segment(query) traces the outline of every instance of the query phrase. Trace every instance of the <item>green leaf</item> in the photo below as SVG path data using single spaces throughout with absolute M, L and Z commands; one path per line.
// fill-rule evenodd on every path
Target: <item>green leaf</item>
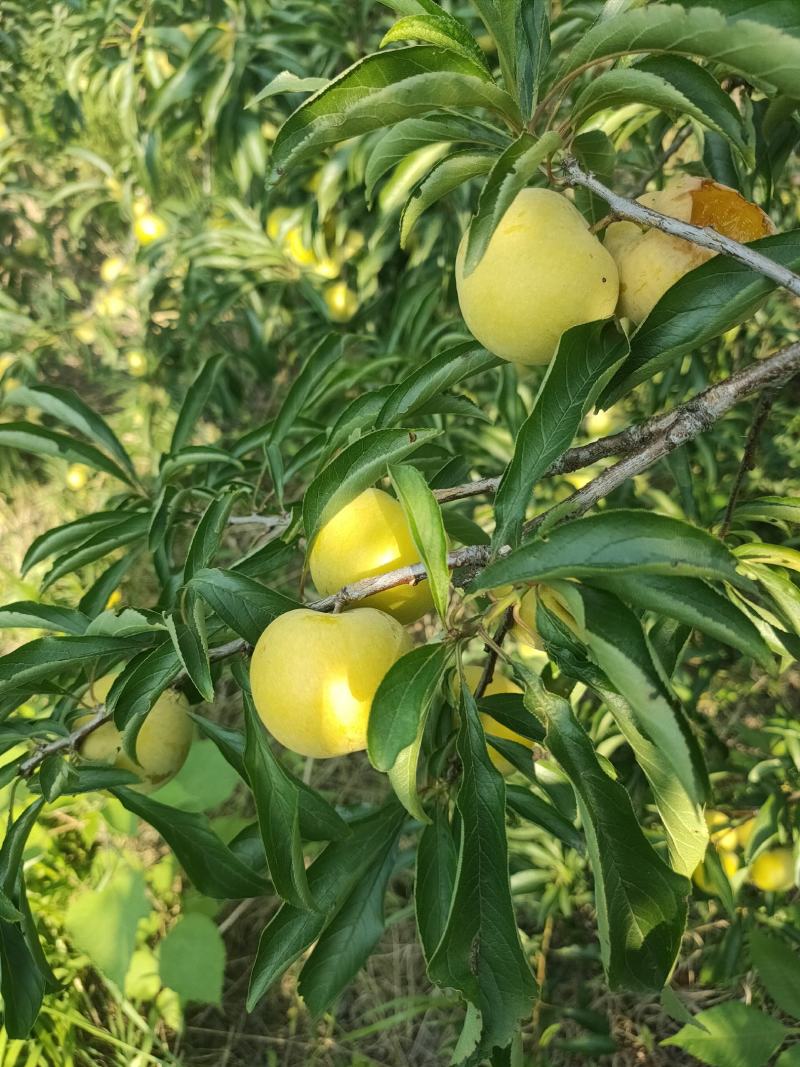
M 173 648 L 185 672 L 204 700 L 214 702 L 214 687 L 208 653 L 208 648 L 204 625 L 197 617 L 188 625 L 170 615 L 165 615 L 165 623 L 171 639 Z
M 465 276 L 471 274 L 478 265 L 484 254 L 494 232 L 517 195 L 537 173 L 542 162 L 560 147 L 561 139 L 556 131 L 549 131 L 538 139 L 524 131 L 500 156 L 492 168 L 481 191 L 476 212 L 471 221 L 463 267 Z
M 213 390 L 220 371 L 227 357 L 223 354 L 218 354 L 206 360 L 187 391 L 178 415 L 168 454 L 176 453 L 185 446 L 190 439 Z
M 79 610 L 94 620 L 106 610 L 106 605 L 113 592 L 118 589 L 121 581 L 136 559 L 136 553 L 128 553 L 109 565 L 99 576 L 86 591 L 81 598 L 78 605 Z
M 669 52 L 706 58 L 764 88 L 779 90 L 794 98 L 800 97 L 800 41 L 778 31 L 770 26 L 747 20 L 729 22 L 719 13 L 707 8 L 686 9 L 677 5 L 661 4 L 645 8 L 630 9 L 596 23 L 579 39 L 559 73 L 563 76 L 589 66 L 604 58 L 638 52 Z
M 158 949 L 160 978 L 163 985 L 175 991 L 183 1003 L 191 1001 L 221 1006 L 226 954 L 224 942 L 217 926 L 211 918 L 200 913 L 190 913 L 182 916 L 159 943 Z
M 198 594 L 227 625 L 250 644 L 254 645 L 271 621 L 286 612 L 297 608 L 301 605 L 282 594 L 269 589 L 252 579 L 233 571 L 217 569 L 203 569 L 195 573 L 187 587 Z
M 135 471 L 129 455 L 113 431 L 103 419 L 83 402 L 73 391 L 52 386 L 39 385 L 33 387 L 19 386 L 6 395 L 5 402 L 25 407 L 35 407 L 89 438 L 117 460 L 132 478 L 136 478 Z
M 281 127 L 274 143 L 271 161 L 274 174 L 280 176 L 291 166 L 316 155 L 324 148 L 342 141 L 439 108 L 457 109 L 467 107 L 489 108 L 516 123 L 520 116 L 512 98 L 493 83 L 485 67 L 454 52 L 427 45 L 415 45 L 368 56 L 354 64 L 299 107 Z
M 659 370 L 751 317 L 776 284 L 770 279 L 725 256 L 716 256 L 682 277 L 663 295 L 631 339 L 630 354 L 601 398 L 601 406 L 608 407 L 639 383 L 651 379 Z M 752 241 L 748 246 L 791 270 L 800 268 L 800 231 L 795 230 Z
M 387 839 L 396 837 L 406 816 L 400 805 L 393 801 L 377 811 L 351 821 L 351 833 L 345 840 L 330 844 L 311 865 L 308 871 L 309 886 L 319 911 L 301 910 L 285 902 L 267 925 L 261 936 L 252 972 L 246 1010 L 252 1011 L 273 984 L 284 972 L 322 933 L 360 881 L 378 852 L 385 848 Z
M 375 851 L 369 864 L 343 905 L 325 929 L 302 970 L 297 988 L 314 1019 L 318 1019 L 334 1002 L 362 966 L 383 934 L 385 924 L 384 915 L 384 901 L 387 885 L 397 859 L 398 831 L 387 835 L 381 847 Z
M 389 426 L 400 421 L 417 410 L 429 401 L 460 381 L 501 365 L 501 361 L 473 342 L 464 342 L 449 349 L 428 361 L 400 381 L 386 400 L 375 422 L 377 428 Z
M 458 19 L 441 9 L 437 14 L 408 15 L 398 20 L 384 36 L 380 44 L 380 49 L 391 43 L 414 40 L 455 52 L 485 69 L 486 75 L 491 75 L 484 55 L 473 36 L 464 24 Z
M 328 333 L 313 350 L 291 387 L 275 418 L 270 435 L 270 443 L 279 445 L 294 424 L 299 414 L 308 407 L 326 379 L 331 368 L 342 361 L 343 345 L 342 334 Z
M 160 787 L 154 795 L 158 802 L 176 807 L 184 811 L 205 812 L 214 811 L 231 800 L 240 780 L 234 769 L 229 764 L 213 741 L 200 739 L 192 742 L 186 760 L 175 777 Z
M 800 36 L 800 12 L 794 0 L 684 0 L 683 6 L 690 8 L 698 7 L 713 8 L 721 12 L 730 21 L 746 20 L 766 23 L 794 36 Z
M 763 522 L 773 524 L 779 524 L 785 522 L 800 524 L 800 498 L 772 496 L 765 496 L 738 504 L 735 510 L 735 518 L 737 523 L 748 524 L 752 522 Z
M 45 758 L 40 767 L 38 781 L 43 795 L 48 802 L 52 802 L 64 793 L 69 792 L 70 787 L 76 784 L 77 776 L 76 771 L 68 761 L 56 753 Z
M 94 890 L 90 889 L 76 895 L 71 899 L 64 918 L 64 923 L 74 945 L 87 954 L 99 971 L 118 986 L 122 987 L 136 943 L 137 928 L 140 921 L 151 914 L 151 906 L 147 896 L 144 876 L 141 870 L 132 868 L 128 863 L 120 862 L 102 888 Z
M 121 658 L 149 644 L 152 638 L 148 633 L 124 638 L 83 636 L 79 637 L 45 637 L 26 643 L 14 651 L 0 658 L 0 692 L 7 687 L 39 683 L 58 674 L 62 671 L 87 665 L 99 657 L 108 656 L 117 656 Z
M 18 629 L 23 628 L 30 628 L 48 630 L 79 636 L 84 632 L 90 620 L 82 611 L 72 608 L 29 601 L 20 601 L 0 606 L 0 628 Z
M 415 187 L 402 210 L 400 220 L 400 247 L 406 248 L 411 231 L 425 211 L 443 197 L 472 178 L 487 174 L 494 164 L 495 156 L 488 152 L 465 149 L 451 154 L 436 163 L 427 174 Z
M 245 766 L 254 797 L 260 830 L 271 878 L 278 894 L 287 902 L 300 909 L 314 909 L 315 905 L 308 884 L 299 824 L 299 791 L 290 777 L 286 774 L 274 753 L 248 692 L 243 691 L 246 733 Z
M 129 485 L 133 485 L 132 476 L 95 447 L 70 436 L 49 430 L 39 425 L 25 422 L 5 422 L 0 425 L 0 447 L 14 448 L 21 451 L 63 459 L 68 462 L 84 464 L 96 470 L 107 473 Z
M 518 432 L 511 461 L 503 473 L 495 498 L 495 529 L 493 544 L 498 547 L 506 543 L 519 544 L 527 507 L 531 500 L 533 489 L 550 464 L 569 447 L 585 414 L 624 357 L 625 350 L 615 329 L 597 322 L 574 326 L 562 336 L 555 356 L 548 367 L 530 413 Z
M 389 782 L 397 798 L 409 814 L 420 823 L 426 824 L 429 820 L 418 791 L 417 780 L 418 769 L 427 718 L 427 707 L 422 718 L 414 741 L 400 752 L 391 768 L 386 772 Z
M 462 821 L 458 870 L 446 928 L 429 965 L 429 975 L 437 984 L 457 989 L 481 1014 L 483 1025 L 479 1050 L 485 1058 L 494 1048 L 504 1048 L 510 1043 L 522 1019 L 529 1015 L 538 989 L 520 942 L 510 893 L 505 818 L 505 790 L 503 778 L 490 761 L 478 711 L 465 680 L 461 682 L 461 719 L 456 748 L 462 764 L 462 777 L 455 803 Z
M 245 490 L 239 486 L 225 491 L 209 504 L 196 528 L 187 551 L 184 569 L 184 582 L 190 581 L 195 573 L 209 566 L 218 550 L 232 509 Z
M 418 841 L 415 889 L 415 912 L 420 941 L 425 959 L 429 965 L 446 929 L 455 884 L 458 861 L 458 851 L 449 820 L 446 805 L 435 804 L 431 821 L 423 829 Z
M 301 77 L 285 69 L 277 75 L 247 103 L 246 108 L 251 109 L 264 100 L 280 94 L 296 92 L 300 93 L 315 92 L 328 85 L 330 79 L 319 77 Z
M 661 1042 L 662 1046 L 672 1046 L 680 1048 L 712 1067 L 763 1067 L 782 1043 L 787 1033 L 786 1029 L 780 1022 L 754 1007 L 737 1002 L 729 1001 L 697 1014 L 694 1021 L 704 1026 L 702 1031 L 695 1025 L 686 1025 L 675 1035 Z
M 28 1036 L 37 1018 L 44 995 L 44 978 L 33 956 L 20 927 L 16 924 L 0 920 L 0 992 L 3 1002 L 3 1017 L 4 1027 L 10 1039 L 23 1039 Z
M 106 708 L 113 712 L 115 724 L 123 733 L 124 750 L 132 759 L 136 758 L 135 748 L 136 738 L 142 723 L 158 698 L 176 677 L 180 671 L 181 664 L 171 641 L 166 638 L 154 647 L 146 649 L 133 657 L 115 679 L 106 697 Z
M 784 1050 L 775 1062 L 775 1067 L 800 1067 L 800 1044 L 795 1044 Z
M 614 594 L 631 605 L 671 617 L 703 632 L 749 656 L 767 670 L 772 670 L 774 661 L 770 650 L 757 630 L 744 613 L 726 598 L 700 579 L 659 575 L 619 574 L 591 579 L 591 584 Z
M 159 471 L 159 480 L 162 485 L 166 483 L 176 474 L 187 468 L 202 465 L 228 465 L 234 469 L 240 470 L 244 467 L 237 459 L 228 452 L 220 448 L 209 445 L 187 446 L 172 455 L 164 458 Z
M 148 520 L 145 512 L 119 512 L 117 525 L 111 526 L 104 526 L 80 544 L 56 557 L 51 568 L 42 580 L 42 590 L 48 589 L 57 579 L 101 558 L 121 547 L 143 539 L 147 530 Z
M 752 151 L 745 142 L 741 116 L 732 101 L 708 71 L 691 61 L 679 56 L 652 56 L 630 67 L 616 68 L 605 72 L 592 79 L 576 100 L 572 112 L 573 121 L 578 128 L 599 111 L 608 108 L 618 108 L 631 103 L 640 103 L 674 114 L 688 116 L 725 137 L 746 157 L 752 157 Z
M 515 90 L 518 84 L 517 69 L 517 57 L 522 44 L 518 39 L 519 18 L 521 7 L 521 0 L 475 0 L 474 5 L 489 33 L 496 43 L 501 71 L 505 86 L 509 92 Z
M 208 818 L 204 814 L 184 812 L 126 788 L 111 788 L 111 792 L 129 810 L 147 822 L 158 831 L 173 851 L 192 882 L 201 893 L 219 899 L 234 899 L 265 895 L 268 885 L 265 879 L 243 863 L 212 831 Z
M 452 657 L 452 647 L 442 643 L 432 643 L 417 647 L 403 656 L 387 671 L 374 696 L 367 730 L 367 749 L 371 764 L 380 771 L 389 771 L 402 750 L 413 743 L 417 735 L 420 723 L 424 718 L 438 688 L 440 680 Z
M 507 806 L 521 817 L 543 828 L 560 840 L 568 847 L 582 853 L 586 846 L 583 835 L 558 810 L 551 802 L 542 799 L 525 786 L 506 785 L 506 798 Z
M 611 594 L 573 583 L 559 582 L 551 587 L 571 615 L 576 633 L 589 649 L 594 660 L 631 708 L 639 729 L 656 747 L 662 760 L 668 764 L 695 805 L 701 805 L 707 796 L 708 780 L 701 749 L 679 700 L 663 678 L 653 656 L 640 622 L 636 615 Z
M 618 573 L 636 573 L 686 575 L 730 582 L 741 587 L 743 580 L 736 572 L 737 561 L 723 543 L 702 530 L 680 520 L 643 510 L 614 509 L 595 514 L 564 523 L 550 533 L 546 539 L 530 541 L 485 569 L 472 584 L 472 590 L 492 589 L 507 583 L 541 581 L 557 578 L 592 577 Z
M 28 573 L 33 566 L 52 555 L 63 552 L 85 542 L 93 535 L 127 521 L 128 515 L 115 510 L 85 516 L 47 531 L 32 542 L 26 553 L 21 566 L 21 572 L 23 576 Z
M 449 596 L 450 574 L 448 563 L 448 546 L 440 507 L 422 474 L 414 467 L 407 465 L 389 466 L 389 475 L 403 509 L 415 546 L 426 569 L 433 602 L 440 619 L 445 626 Z
M 667 981 L 679 951 L 685 923 L 689 882 L 666 866 L 645 837 L 624 787 L 605 772 L 587 734 L 577 721 L 567 701 L 545 691 L 538 676 L 526 670 L 527 686 L 526 697 L 534 711 L 547 721 L 546 744 L 571 781 L 577 799 L 595 882 L 595 896 L 603 964 L 610 987 L 645 992 L 658 992 Z
M 23 918 L 22 914 L 16 907 L 4 891 L 0 890 L 0 921 L 12 923 L 19 923 Z
M 303 502 L 303 521 L 309 546 L 318 530 L 327 520 L 378 479 L 386 475 L 390 464 L 401 461 L 418 448 L 440 435 L 442 431 L 434 429 L 420 430 L 384 429 L 370 432 L 346 447 L 318 473 L 307 489 Z
M 550 15 L 550 0 L 518 0 L 518 10 L 516 30 L 516 94 L 525 119 L 530 118 L 537 100 L 539 85 L 545 72 L 551 47 L 549 21 Z
M 796 1019 L 800 1019 L 800 962 L 795 948 L 790 947 L 784 939 L 755 926 L 750 932 L 749 941 L 751 957 L 760 980 L 769 995 L 781 1011 L 785 1012 Z
M 40 799 L 30 804 L 8 827 L 0 847 L 0 888 L 7 896 L 12 896 L 20 870 L 25 847 L 29 836 L 43 807 L 44 801 Z

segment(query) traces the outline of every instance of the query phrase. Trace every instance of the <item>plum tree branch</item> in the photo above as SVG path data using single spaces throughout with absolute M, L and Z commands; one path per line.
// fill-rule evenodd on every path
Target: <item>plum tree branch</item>
M 582 186 L 606 201 L 617 217 L 657 229 L 717 253 L 730 256 L 757 272 L 765 275 L 796 296 L 800 296 L 800 276 L 751 248 L 721 234 L 709 227 L 699 227 L 663 214 L 639 203 L 621 196 L 607 187 L 592 174 L 584 171 L 573 157 L 563 159 L 562 170 L 566 183 L 571 186 Z
M 707 430 L 740 401 L 755 393 L 778 387 L 800 372 L 800 341 L 713 385 L 684 404 L 620 433 L 567 452 L 549 472 L 572 470 L 610 455 L 625 456 L 566 499 L 534 517 L 523 527 L 526 534 L 581 515 L 627 480 L 644 471 L 670 452 Z M 425 565 L 416 563 L 344 586 L 337 593 L 307 605 L 312 610 L 331 612 L 380 592 L 403 585 L 415 585 L 427 578 Z M 48 756 L 66 750 L 74 750 L 85 737 L 111 718 L 111 714 L 102 706 L 95 710 L 92 719 L 73 732 L 41 746 L 29 759 L 20 764 L 19 775 L 29 777 Z M 489 546 L 464 546 L 448 554 L 448 567 L 463 571 L 459 584 L 464 585 L 491 560 Z M 250 650 L 250 645 L 239 637 L 209 650 L 209 660 L 216 662 Z M 458 495 L 466 496 L 493 491 L 500 479 L 484 479 L 445 491 L 465 490 Z M 188 677 L 182 671 L 171 684 L 179 684 Z M 502 557 L 512 550 L 504 545 L 497 554 Z M 575 461 L 577 466 L 563 465 Z

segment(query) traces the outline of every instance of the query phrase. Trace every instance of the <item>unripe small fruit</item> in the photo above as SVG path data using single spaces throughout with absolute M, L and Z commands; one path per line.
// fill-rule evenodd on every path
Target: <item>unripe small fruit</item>
M 78 491 L 85 487 L 88 480 L 89 472 L 89 468 L 82 464 L 71 464 L 67 470 L 65 479 L 67 487 L 73 491 Z
M 787 847 L 783 847 L 760 853 L 750 865 L 749 871 L 750 879 L 755 886 L 763 891 L 784 892 L 796 886 L 795 873 L 795 862 L 793 850 Z
M 336 322 L 347 322 L 355 315 L 359 308 L 358 295 L 344 282 L 340 281 L 326 287 L 324 294 L 324 299 L 331 319 Z
M 128 370 L 133 376 L 142 377 L 147 373 L 148 363 L 145 353 L 139 350 L 130 350 L 126 355 L 126 362 Z
M 711 251 L 656 229 L 643 230 L 633 222 L 625 221 L 611 224 L 605 234 L 605 246 L 615 259 L 619 271 L 620 289 L 618 313 L 637 324 L 644 320 L 663 294 L 683 276 L 716 255 Z M 770 219 L 760 208 L 744 199 L 738 192 L 708 179 L 683 176 L 668 183 L 663 190 L 647 193 L 638 198 L 638 202 L 671 217 L 702 227 L 711 227 L 720 233 L 740 242 L 749 242 L 773 233 L 774 227 Z
M 738 845 L 738 830 L 730 825 L 730 817 L 721 811 L 710 809 L 705 814 L 706 825 L 710 832 L 710 841 L 719 849 L 726 852 L 734 852 Z
M 110 764 L 120 769 L 129 770 L 141 779 L 142 784 L 133 788 L 140 792 L 151 792 L 173 778 L 182 767 L 188 755 L 193 736 L 193 725 L 188 713 L 188 702 L 182 693 L 169 689 L 160 695 L 141 726 L 136 743 L 137 762 L 132 761 L 122 750 L 122 736 L 112 721 L 105 723 L 86 737 L 80 746 L 80 754 L 89 761 Z M 95 708 L 104 702 L 117 675 L 111 673 L 92 683 L 80 702 L 86 707 Z M 79 727 L 92 716 L 84 715 L 75 720 L 72 727 Z
M 756 817 L 751 817 L 739 825 L 736 830 L 738 846 L 743 849 L 747 848 L 755 827 L 756 821 Z
M 105 259 L 101 265 L 99 273 L 102 281 L 107 284 L 111 284 L 117 280 L 125 271 L 127 267 L 126 260 L 120 256 L 112 256 Z
M 503 359 L 526 365 L 546 364 L 552 359 L 563 332 L 578 324 L 610 317 L 614 312 L 618 295 L 618 277 L 615 261 L 589 229 L 588 223 L 571 202 L 561 194 L 543 188 L 528 188 L 520 192 L 504 215 L 478 265 L 467 277 L 464 273 L 467 234 L 461 241 L 456 260 L 456 281 L 461 312 L 472 334 L 490 351 Z
M 146 246 L 164 237 L 168 231 L 167 224 L 163 218 L 153 212 L 146 212 L 135 218 L 133 229 L 135 238 L 140 245 Z
M 266 728 L 282 745 L 299 754 L 317 758 L 339 756 L 366 748 L 368 723 L 373 697 L 388 669 L 412 647 L 409 636 L 395 619 L 372 608 L 360 608 L 335 616 L 300 607 L 278 617 L 263 632 L 254 649 L 250 667 L 250 679 L 255 706 Z
M 398 501 L 382 490 L 371 488 L 360 494 L 323 525 L 314 539 L 309 556 L 309 569 L 315 586 L 322 596 L 332 595 L 344 586 L 365 578 L 373 577 L 420 561 L 403 509 Z M 433 608 L 429 584 L 425 581 L 415 586 L 403 585 L 374 594 L 359 603 L 363 606 L 372 607 L 388 613 L 403 623 L 415 621 Z
M 534 743 L 501 723 L 486 713 L 480 713 L 480 718 L 486 733 L 502 739 L 507 739 L 532 750 Z M 491 681 L 484 692 L 484 696 L 503 694 L 523 693 L 520 687 L 510 679 L 495 670 Z M 488 752 L 491 761 L 498 771 L 505 776 L 514 772 L 515 766 L 487 741 Z M 478 686 L 484 670 L 479 666 L 471 665 L 464 668 L 464 675 L 470 690 L 474 693 Z
M 316 261 L 316 257 L 313 248 L 306 244 L 300 224 L 291 227 L 286 233 L 283 242 L 287 256 L 297 265 L 303 267 L 312 267 Z

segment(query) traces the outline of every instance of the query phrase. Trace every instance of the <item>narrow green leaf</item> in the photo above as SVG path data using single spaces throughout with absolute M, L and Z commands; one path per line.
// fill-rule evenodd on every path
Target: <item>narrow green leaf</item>
M 430 821 L 424 808 L 418 790 L 417 781 L 418 769 L 427 718 L 427 707 L 420 722 L 416 737 L 412 743 L 401 751 L 387 774 L 391 786 L 397 798 L 411 817 L 424 824 Z
M 755 926 L 750 932 L 749 941 L 751 957 L 759 978 L 770 997 L 780 1010 L 795 1018 L 800 1020 L 800 960 L 795 947 L 791 947 L 784 939 Z
M 539 85 L 544 75 L 551 48 L 549 21 L 550 17 L 550 0 L 518 0 L 518 9 L 516 31 L 516 94 L 525 119 L 529 118 L 532 114 L 537 101 Z
M 116 459 L 132 478 L 136 477 L 132 461 L 116 435 L 103 418 L 90 408 L 73 391 L 53 386 L 40 385 L 32 387 L 19 386 L 6 395 L 5 403 L 37 408 L 87 437 Z
M 86 541 L 93 535 L 103 529 L 107 530 L 128 520 L 126 514 L 115 510 L 85 516 L 47 531 L 35 539 L 28 548 L 21 566 L 21 572 L 24 577 L 35 564 L 57 553 L 62 553 Z
M 131 759 L 136 760 L 136 741 L 141 725 L 158 698 L 177 676 L 180 671 L 181 664 L 171 641 L 167 639 L 154 647 L 138 653 L 125 666 L 113 683 L 106 699 L 106 708 L 113 712 L 115 725 L 123 734 L 123 749 Z
M 451 154 L 436 163 L 427 174 L 414 188 L 401 213 L 400 222 L 400 247 L 405 248 L 412 230 L 424 212 L 446 195 L 474 177 L 482 176 L 490 172 L 496 157 L 489 152 L 466 149 Z
M 159 479 L 162 486 L 166 483 L 175 475 L 187 468 L 203 465 L 227 465 L 236 470 L 243 470 L 243 465 L 237 459 L 224 449 L 209 445 L 186 446 L 172 455 L 163 458 L 159 473 Z
M 132 475 L 109 458 L 95 447 L 73 437 L 50 430 L 34 423 L 20 422 L 5 422 L 0 425 L 0 447 L 7 447 L 30 453 L 58 458 L 71 463 L 80 463 L 111 475 L 129 485 L 133 484 Z
M 225 491 L 209 504 L 196 528 L 187 551 L 183 574 L 184 582 L 189 582 L 197 572 L 208 567 L 219 549 L 229 516 L 235 504 L 245 491 L 242 487 L 236 487 Z
M 170 454 L 176 453 L 186 445 L 195 429 L 201 414 L 205 407 L 212 392 L 221 369 L 227 357 L 223 354 L 218 354 L 207 359 L 189 387 L 181 406 L 173 433 L 169 450 Z
M 271 161 L 274 174 L 280 176 L 291 166 L 317 154 L 324 148 L 349 138 L 440 108 L 482 107 L 497 112 L 515 122 L 521 117 L 512 98 L 492 82 L 484 67 L 454 52 L 427 45 L 415 45 L 368 56 L 354 64 L 299 107 L 281 127 L 274 143 Z
M 146 513 L 142 512 L 127 513 L 122 510 L 119 514 L 119 522 L 113 526 L 104 526 L 75 547 L 57 556 L 42 582 L 42 590 L 47 589 L 60 578 L 100 559 L 119 548 L 137 542 L 145 537 L 148 521 Z
M 188 624 L 182 622 L 171 615 L 165 615 L 165 623 L 172 642 L 172 645 L 180 663 L 197 690 L 206 701 L 214 702 L 214 688 L 208 654 L 208 648 L 204 631 L 194 623 Z
M 308 405 L 314 395 L 325 381 L 330 370 L 342 359 L 343 341 L 341 334 L 328 333 L 312 351 L 290 389 L 274 420 L 270 436 L 270 442 L 275 445 L 279 444 L 294 425 L 298 416 Z
M 506 798 L 507 806 L 521 817 L 543 828 L 560 840 L 568 847 L 579 852 L 585 852 L 586 845 L 583 835 L 558 810 L 554 805 L 538 796 L 525 786 L 506 785 Z
M 446 929 L 455 884 L 458 860 L 458 851 L 445 804 L 435 804 L 431 821 L 423 829 L 418 841 L 415 889 L 415 912 L 420 941 L 426 961 L 429 965 Z
M 614 509 L 591 515 L 564 523 L 552 531 L 546 539 L 528 542 L 484 570 L 471 585 L 474 590 L 488 589 L 514 582 L 546 581 L 555 578 L 591 577 L 617 573 L 635 573 L 685 575 L 729 582 L 740 587 L 744 580 L 736 572 L 737 561 L 723 543 L 702 530 L 680 520 L 643 510 Z
M 29 836 L 44 805 L 44 801 L 40 799 L 30 804 L 8 827 L 0 847 L 0 888 L 7 896 L 12 897 L 21 867 L 24 850 Z
M 11 1039 L 24 1039 L 28 1036 L 37 1018 L 44 995 L 44 980 L 20 927 L 16 924 L 0 920 L 0 994 L 2 994 L 4 1027 Z
M 219 899 L 235 899 L 265 895 L 269 883 L 237 858 L 212 830 L 208 819 L 204 814 L 184 812 L 126 788 L 111 788 L 111 792 L 128 809 L 155 828 L 169 845 L 194 885 L 203 894 Z
M 436 14 L 409 15 L 399 19 L 384 36 L 380 44 L 381 49 L 390 43 L 415 40 L 453 51 L 484 68 L 488 78 L 490 72 L 484 55 L 472 34 L 461 21 L 442 9 Z
M 571 781 L 577 799 L 595 881 L 595 897 L 603 962 L 610 987 L 645 992 L 658 992 L 668 980 L 679 951 L 686 918 L 689 882 L 666 866 L 644 836 L 624 787 L 605 772 L 587 734 L 576 720 L 568 702 L 545 691 L 538 676 L 526 670 L 528 685 L 526 696 L 533 710 L 547 721 L 547 746 Z
M 243 691 L 246 734 L 244 761 L 255 802 L 259 825 L 270 874 L 277 893 L 290 904 L 302 910 L 316 909 L 307 878 L 299 825 L 299 792 L 293 781 L 284 771 L 272 749 L 249 693 Z
M 89 624 L 89 619 L 82 611 L 72 608 L 29 601 L 20 601 L 0 606 L 0 629 L 4 628 L 15 629 L 28 628 L 48 630 L 75 635 L 81 635 Z
M 246 108 L 251 109 L 264 100 L 285 93 L 301 93 L 316 92 L 328 85 L 330 79 L 319 77 L 301 77 L 285 69 L 277 75 L 247 103 Z
M 450 573 L 447 562 L 448 546 L 440 507 L 422 474 L 415 468 L 409 465 L 389 466 L 389 475 L 405 514 L 414 543 L 427 571 L 429 584 L 434 605 L 441 621 L 445 626 L 449 597 Z
M 150 644 L 152 637 L 149 633 L 124 638 L 92 636 L 45 637 L 28 642 L 0 659 L 0 691 L 33 683 L 41 683 L 46 679 L 56 676 L 62 671 L 87 665 L 99 657 L 108 656 L 123 657 Z
M 23 917 L 21 912 L 17 909 L 11 900 L 4 891 L 0 890 L 0 921 L 11 923 L 17 923 L 21 921 Z
M 390 464 L 401 461 L 418 448 L 440 435 L 442 431 L 434 429 L 418 430 L 386 429 L 372 431 L 345 448 L 319 472 L 307 489 L 303 503 L 303 519 L 307 540 L 310 545 L 319 528 L 333 514 L 337 512 L 379 478 L 386 475 Z
M 693 1025 L 684 1026 L 677 1034 L 661 1042 L 663 1046 L 679 1047 L 712 1067 L 763 1067 L 782 1043 L 787 1033 L 786 1029 L 780 1022 L 754 1007 L 732 1000 L 696 1014 L 694 1018 L 703 1028 Z
M 270 622 L 285 612 L 298 608 L 300 604 L 281 593 L 276 592 L 237 572 L 212 568 L 199 570 L 193 576 L 187 588 L 197 593 L 226 624 L 250 644 L 255 644 Z
M 493 166 L 480 193 L 477 210 L 471 221 L 463 267 L 465 276 L 471 274 L 478 265 L 484 254 L 494 232 L 517 195 L 537 173 L 541 164 L 560 147 L 561 139 L 556 131 L 549 131 L 538 140 L 525 131 L 506 149 Z
M 136 552 L 131 552 L 124 555 L 107 567 L 84 593 L 79 602 L 78 609 L 92 619 L 96 618 L 104 612 L 110 597 L 118 588 L 122 579 L 136 560 Z
M 434 697 L 443 674 L 453 654 L 452 647 L 442 643 L 433 643 L 417 647 L 399 659 L 387 672 L 374 696 L 368 724 L 368 755 L 374 767 L 382 772 L 391 769 L 401 751 L 413 743 L 421 723 Z
M 507 543 L 519 544 L 522 526 L 534 487 L 551 463 L 569 447 L 584 416 L 626 354 L 626 348 L 615 329 L 599 322 L 574 326 L 562 336 L 555 356 L 548 367 L 530 413 L 518 432 L 511 461 L 503 473 L 495 498 L 495 529 L 493 543 L 496 548 Z
M 503 778 L 490 761 L 478 711 L 467 684 L 461 679 L 461 721 L 456 748 L 462 764 L 462 779 L 455 802 L 462 822 L 458 870 L 446 928 L 428 967 L 432 980 L 443 986 L 456 988 L 481 1014 L 483 1022 L 479 1052 L 485 1058 L 495 1049 L 508 1047 L 522 1019 L 529 1015 L 538 989 L 521 946 L 510 893 L 505 818 L 505 790 Z

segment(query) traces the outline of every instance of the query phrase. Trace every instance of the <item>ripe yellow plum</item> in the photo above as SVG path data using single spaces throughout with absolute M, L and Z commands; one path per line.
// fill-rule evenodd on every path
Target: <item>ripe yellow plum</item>
M 749 870 L 750 881 L 758 888 L 764 891 L 784 892 L 796 886 L 795 871 L 795 862 L 793 850 L 787 846 L 760 853 L 750 865 Z
M 146 211 L 135 218 L 133 229 L 135 238 L 140 245 L 146 246 L 164 237 L 168 231 L 167 222 L 160 216 L 150 211 Z
M 331 319 L 336 322 L 347 322 L 357 313 L 359 305 L 358 296 L 345 282 L 340 281 L 327 286 L 324 293 L 324 300 Z
M 412 646 L 408 634 L 395 619 L 381 611 L 362 607 L 343 614 L 330 615 L 304 608 L 292 610 L 276 618 L 261 635 L 254 650 L 250 667 L 250 679 L 256 709 L 269 732 L 284 746 L 301 755 L 319 758 L 335 757 L 367 748 L 367 726 L 373 697 L 386 672 Z
M 705 862 L 701 862 L 695 870 L 692 876 L 692 880 L 701 890 L 709 895 L 715 894 L 716 890 L 709 877 L 706 867 Z M 729 879 L 736 873 L 740 866 L 740 862 L 738 857 L 734 852 L 722 851 L 719 856 L 723 870 Z
M 738 845 L 738 833 L 736 828 L 731 826 L 730 816 L 718 810 L 708 809 L 705 814 L 705 821 L 708 829 L 711 842 L 720 850 L 727 852 L 734 852 Z
M 588 223 L 567 197 L 547 189 L 531 188 L 520 191 L 497 227 L 479 264 L 467 277 L 464 273 L 467 234 L 461 242 L 456 259 L 456 282 L 462 315 L 475 338 L 491 352 L 506 360 L 525 365 L 546 364 L 552 359 L 562 333 L 576 324 L 607 318 L 614 313 L 618 295 L 618 274 L 613 258 L 589 229 Z
M 309 567 L 314 585 L 322 595 L 332 595 L 344 586 L 365 578 L 373 577 L 421 561 L 399 501 L 382 490 L 371 488 L 360 494 L 323 525 L 314 540 L 309 556 Z M 433 608 L 429 585 L 424 581 L 415 586 L 405 585 L 374 594 L 359 603 L 387 612 L 402 623 L 414 621 Z

